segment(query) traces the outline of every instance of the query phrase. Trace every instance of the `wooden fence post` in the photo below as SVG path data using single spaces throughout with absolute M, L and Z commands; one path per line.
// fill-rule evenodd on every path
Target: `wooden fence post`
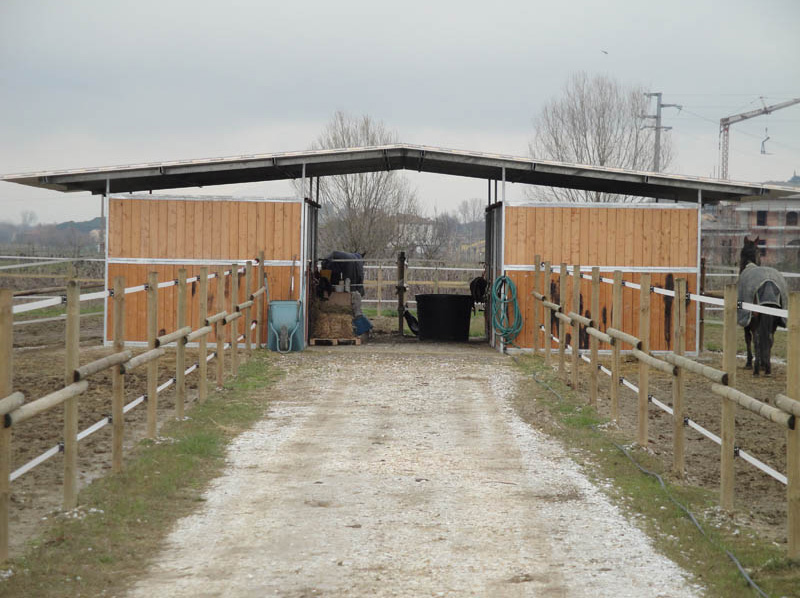
M 230 322 L 229 326 L 231 341 L 231 373 L 233 377 L 237 377 L 239 365 L 238 338 L 239 319 Z M 238 269 L 238 264 L 233 263 L 231 267 L 231 292 L 229 313 L 234 315 L 238 302 L 238 280 L 239 276 Z
M 685 377 L 684 368 L 678 367 L 673 377 L 673 473 L 678 479 L 683 479 L 685 467 L 684 396 Z M 686 309 L 686 278 L 678 278 L 675 282 L 675 296 L 673 304 L 674 332 L 674 353 L 678 355 L 685 355 Z
M 64 406 L 64 469 L 63 508 L 67 510 L 75 508 L 77 504 L 78 482 L 77 469 L 78 443 L 77 439 L 78 429 L 78 397 L 73 397 L 66 400 Z M 79 367 L 80 321 L 80 289 L 77 281 L 71 280 L 66 284 L 67 299 L 66 326 L 65 377 L 65 387 L 73 383 L 74 370 Z
M 533 354 L 537 355 L 539 351 L 539 336 L 540 338 L 539 322 L 540 304 L 534 299 L 533 304 L 532 324 L 533 322 Z M 539 281 L 540 275 L 540 255 L 536 254 L 534 258 L 533 285 L 534 292 L 538 292 L 540 287 Z
M 649 398 L 649 366 L 643 361 L 639 360 L 639 383 L 637 429 L 637 442 L 641 447 L 646 448 L 648 441 L 648 418 L 649 412 L 648 408 Z M 650 273 L 643 273 L 640 278 L 640 297 L 639 338 L 641 342 L 641 350 L 645 353 L 649 353 L 650 325 L 650 295 L 651 277 Z
M 558 318 L 559 348 L 559 373 L 562 380 L 567 383 L 567 376 L 565 367 L 566 335 L 566 323 L 562 320 Z M 563 262 L 560 264 L 559 277 L 559 299 L 558 303 L 561 308 L 560 310 L 563 314 L 566 302 L 567 284 L 567 264 Z
M 544 342 L 545 362 L 546 366 L 550 367 L 552 358 L 552 314 L 550 309 L 545 306 L 544 315 Z M 548 260 L 544 266 L 542 288 L 543 294 L 549 302 L 552 302 L 550 288 L 552 276 L 551 271 L 551 264 Z
M 440 280 L 439 266 L 438 263 L 435 267 L 434 276 L 434 293 L 438 294 L 440 290 L 439 284 Z
M 183 339 L 179 339 L 176 344 L 176 417 L 181 420 L 184 416 L 186 395 L 185 372 L 185 343 Z M 182 268 L 178 270 L 177 323 L 177 330 L 186 326 L 187 298 L 187 287 L 186 283 L 187 273 L 186 269 Z
M 735 420 L 736 404 L 726 397 L 722 397 L 721 438 L 721 461 L 720 504 L 721 508 L 727 511 L 733 511 L 734 481 L 734 462 Z M 737 284 L 727 284 L 724 291 L 723 363 L 723 369 L 728 373 L 728 386 L 735 386 L 736 380 L 736 351 L 737 343 L 736 339 L 737 323 Z
M 157 421 L 158 395 L 157 391 L 158 381 L 158 359 L 150 361 L 147 365 L 147 430 L 146 434 L 148 438 L 153 439 L 157 436 Z M 147 331 L 148 349 L 154 349 L 156 345 L 156 339 L 158 335 L 158 272 L 149 272 L 148 277 L 147 300 Z
M 263 326 L 264 311 L 267 298 L 267 294 L 266 292 L 259 295 L 257 299 L 256 322 L 257 322 L 256 331 L 256 344 L 258 349 L 262 348 L 263 339 L 262 324 Z M 264 252 L 260 251 L 258 256 L 259 262 L 257 288 L 266 287 L 266 271 L 264 265 Z
M 12 393 L 13 374 L 13 291 L 8 289 L 0 289 L 0 399 L 8 396 Z M 8 560 L 9 530 L 10 478 L 11 468 L 11 447 L 12 427 L 6 427 L 4 421 L 0 428 L 0 563 Z
M 612 420 L 617 421 L 619 416 L 620 359 L 620 347 L 621 341 L 616 339 L 612 346 L 612 373 L 610 386 L 611 402 L 610 411 Z M 623 303 L 622 298 L 622 272 L 619 270 L 614 270 L 614 277 L 612 303 L 612 327 L 621 331 Z
M 572 388 L 578 391 L 578 380 L 580 355 L 580 325 L 576 320 L 572 326 Z M 573 312 L 582 316 L 580 308 L 580 290 L 581 282 L 580 265 L 576 263 L 573 267 Z
M 795 420 L 794 429 L 787 429 L 787 475 L 788 553 L 788 557 L 792 559 L 800 559 L 800 421 Z M 800 292 L 791 292 L 789 296 L 788 317 L 787 326 L 788 332 L 787 361 L 787 396 L 800 402 Z
M 123 459 L 124 417 L 123 413 L 124 401 L 124 375 L 122 371 L 122 365 L 114 365 L 112 369 L 112 472 L 117 473 L 122 471 Z M 114 281 L 113 348 L 115 353 L 124 351 L 125 303 L 125 279 L 121 276 L 116 276 Z
M 590 375 L 590 405 L 597 405 L 599 361 L 598 356 L 599 339 L 590 335 L 591 372 Z M 599 305 L 600 283 L 600 276 L 599 267 L 592 267 L 591 300 L 591 315 L 597 327 L 599 325 Z
M 199 382 L 198 393 L 199 401 L 205 401 L 208 393 L 207 343 L 208 335 L 206 334 L 199 338 L 198 358 Z M 199 270 L 198 313 L 198 329 L 204 327 L 207 316 L 208 286 L 208 267 L 203 266 Z
M 699 355 L 704 349 L 705 325 L 705 303 L 700 302 L 699 306 L 698 333 L 698 346 L 696 349 Z M 700 296 L 705 295 L 706 285 L 706 259 L 704 256 L 701 260 L 700 272 L 699 291 Z
M 382 309 L 382 287 L 383 277 L 382 264 L 378 261 L 377 284 L 377 316 L 381 317 Z
M 244 333 L 246 338 L 245 343 L 246 355 L 249 360 L 252 355 L 252 346 L 251 342 L 252 338 L 251 323 L 250 316 L 252 308 L 248 307 L 244 311 Z M 252 285 L 252 274 L 251 276 L 252 265 L 250 261 L 248 261 L 245 266 L 245 287 L 244 300 L 245 302 L 249 301 L 249 295 L 253 292 Z
M 215 329 L 216 333 L 217 354 L 216 357 L 216 385 L 218 389 L 222 389 L 224 382 L 224 326 L 223 319 L 219 319 L 216 323 Z M 217 283 L 216 306 L 217 313 L 223 311 L 225 307 L 224 294 L 225 296 L 225 278 L 224 267 L 219 267 L 217 271 Z
M 404 326 L 405 285 L 405 252 L 401 251 L 398 256 L 397 265 L 397 285 L 398 307 L 398 333 L 402 338 Z

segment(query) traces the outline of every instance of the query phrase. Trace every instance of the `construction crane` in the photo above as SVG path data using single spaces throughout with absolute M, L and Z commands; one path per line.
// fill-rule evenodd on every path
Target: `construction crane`
M 769 106 L 765 104 L 763 108 L 758 109 L 726 117 L 720 119 L 720 178 L 728 180 L 729 131 L 730 125 L 758 116 L 771 113 L 771 112 L 800 103 L 800 98 L 795 98 L 790 100 Z

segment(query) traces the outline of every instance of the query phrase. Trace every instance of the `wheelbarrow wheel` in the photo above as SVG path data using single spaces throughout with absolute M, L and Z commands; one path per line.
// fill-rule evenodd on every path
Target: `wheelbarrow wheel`
M 289 337 L 288 330 L 286 326 L 281 326 L 279 334 L 279 346 L 280 350 L 284 352 L 288 352 L 290 347 L 289 346 Z

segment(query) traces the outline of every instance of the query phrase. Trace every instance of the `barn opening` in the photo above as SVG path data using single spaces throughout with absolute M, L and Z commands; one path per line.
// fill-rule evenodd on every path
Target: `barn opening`
M 318 203 L 314 199 L 314 181 L 326 176 L 383 170 L 407 170 L 487 180 L 488 189 L 485 240 L 488 283 L 505 275 L 516 283 L 521 312 L 530 310 L 531 275 L 535 256 L 556 266 L 578 264 L 583 268 L 621 269 L 632 283 L 642 271 L 654 272 L 655 282 L 667 288 L 677 275 L 688 278 L 690 290 L 695 290 L 699 267 L 700 205 L 721 201 L 779 197 L 792 192 L 780 187 L 541 161 L 532 159 L 402 144 L 388 146 L 325 150 L 35 173 L 2 177 L 11 182 L 67 192 L 88 192 L 104 196 L 107 208 L 107 287 L 118 272 L 143 282 L 154 267 L 165 280 L 175 278 L 177 269 L 218 268 L 254 259 L 262 250 L 273 301 L 303 301 L 304 340 L 308 340 L 308 312 L 311 272 L 318 259 L 316 241 Z M 670 200 L 653 204 L 589 204 L 549 205 L 506 201 L 506 187 L 513 184 L 551 186 Z M 293 178 L 300 184 L 298 197 L 284 200 L 165 197 L 151 192 Z M 143 325 L 136 319 L 142 308 L 134 299 L 128 306 L 127 342 L 142 342 Z M 653 323 L 668 348 L 670 305 L 665 304 L 653 310 Z M 159 296 L 161 328 L 175 327 L 170 289 Z M 533 332 L 526 321 L 515 344 L 527 349 Z M 501 344 L 492 329 L 486 340 L 495 347 Z

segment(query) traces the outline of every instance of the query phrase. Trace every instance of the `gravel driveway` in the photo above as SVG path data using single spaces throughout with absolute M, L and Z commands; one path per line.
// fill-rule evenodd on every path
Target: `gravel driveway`
M 178 523 L 153 566 L 131 590 L 128 596 L 463 596 L 692 596 L 701 593 L 675 564 L 654 552 L 645 536 L 589 483 L 559 444 L 520 421 L 509 404 L 519 377 L 508 359 L 484 346 L 413 344 L 315 348 L 280 359 L 288 374 L 275 391 L 276 399 L 267 417 L 231 445 L 227 472 L 213 483 L 202 510 Z

